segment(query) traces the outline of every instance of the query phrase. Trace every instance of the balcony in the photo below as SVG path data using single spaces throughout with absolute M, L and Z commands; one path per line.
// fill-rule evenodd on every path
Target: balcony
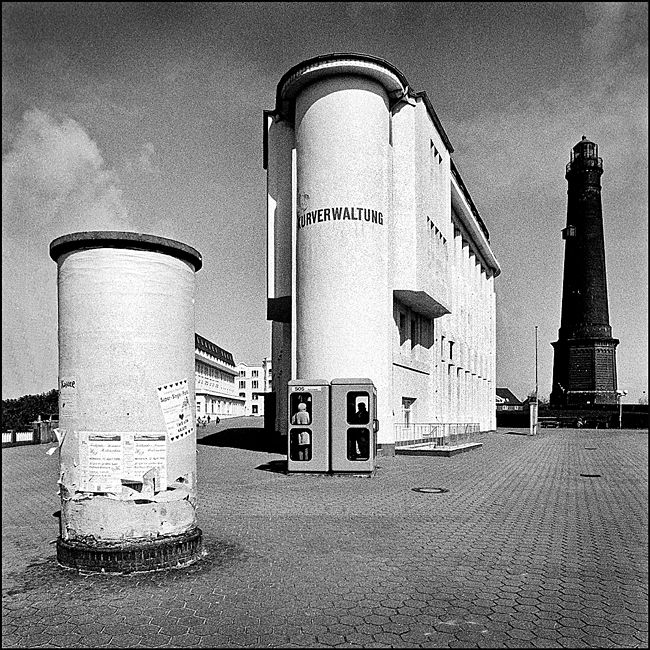
M 602 170 L 603 166 L 602 159 L 601 157 L 589 157 L 575 156 L 566 166 L 566 174 L 570 173 L 573 170 L 574 166 L 576 170 L 581 169 L 594 168 Z

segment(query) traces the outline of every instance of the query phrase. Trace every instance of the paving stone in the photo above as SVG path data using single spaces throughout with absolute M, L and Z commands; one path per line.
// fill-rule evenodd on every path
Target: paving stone
M 235 447 L 197 445 L 199 469 L 199 518 L 209 552 L 204 561 L 186 569 L 118 578 L 97 575 L 81 576 L 55 567 L 52 541 L 58 532 L 51 513 L 61 508 L 53 489 L 59 469 L 38 448 L 22 447 L 3 451 L 3 647 L 53 647 L 67 639 L 70 647 L 357 647 L 647 647 L 647 493 L 637 487 L 647 483 L 647 432 L 548 430 L 533 438 L 490 433 L 481 452 L 447 459 L 415 456 L 382 458 L 376 476 L 366 481 L 344 477 L 292 477 L 254 469 L 283 456 Z M 606 488 L 577 481 L 574 464 L 587 444 L 609 450 L 599 458 L 609 478 Z M 430 483 L 432 475 L 451 490 L 443 499 L 420 499 L 409 488 Z

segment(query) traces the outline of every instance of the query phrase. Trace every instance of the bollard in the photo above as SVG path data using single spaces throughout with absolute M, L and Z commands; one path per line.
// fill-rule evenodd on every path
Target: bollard
M 59 454 L 61 513 L 56 557 L 60 565 L 78 570 L 123 573 L 161 569 L 195 562 L 202 554 L 201 532 L 197 524 L 194 334 L 194 306 L 195 274 L 203 265 L 199 252 L 183 243 L 155 236 L 128 232 L 75 232 L 52 241 L 49 254 L 58 266 L 59 384 Z

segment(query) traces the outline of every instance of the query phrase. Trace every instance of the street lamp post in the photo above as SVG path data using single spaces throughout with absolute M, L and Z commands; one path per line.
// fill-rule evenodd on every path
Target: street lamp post
M 623 389 L 623 390 L 617 390 L 616 392 L 618 401 L 619 409 L 619 431 L 622 427 L 622 397 L 628 394 L 628 391 Z
M 529 401 L 529 407 L 530 431 L 529 435 L 536 435 L 538 432 L 538 369 L 538 326 L 535 326 L 535 389 L 533 397 Z

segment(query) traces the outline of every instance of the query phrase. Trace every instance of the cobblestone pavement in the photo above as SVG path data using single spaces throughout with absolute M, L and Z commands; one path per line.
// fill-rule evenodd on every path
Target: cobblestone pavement
M 230 446 L 233 436 L 203 430 L 198 448 L 200 524 L 208 554 L 201 562 L 183 569 L 125 576 L 83 575 L 56 566 L 54 541 L 58 533 L 57 454 L 45 455 L 46 446 L 9 448 L 2 452 L 3 597 L 2 624 L 3 647 L 516 647 L 648 647 L 648 582 L 647 525 L 648 431 L 544 429 L 534 438 L 504 429 L 485 436 L 484 448 L 449 458 L 409 456 L 381 457 L 374 478 L 287 475 L 281 472 L 284 456 L 247 443 L 255 429 L 241 431 L 242 449 Z M 442 487 L 446 493 L 418 493 L 413 487 Z

